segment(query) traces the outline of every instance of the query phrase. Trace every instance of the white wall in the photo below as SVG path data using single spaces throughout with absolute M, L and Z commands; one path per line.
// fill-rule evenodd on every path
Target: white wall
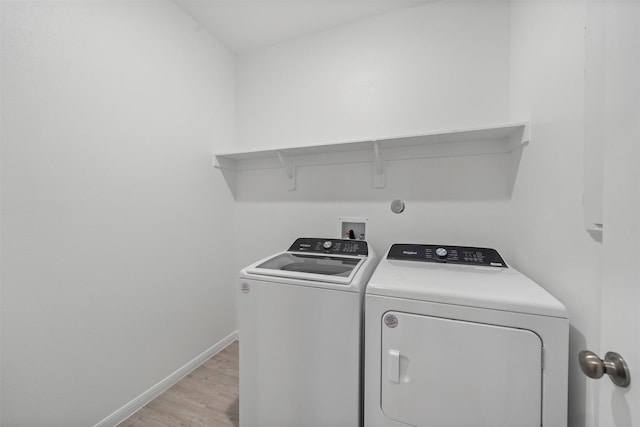
M 508 4 L 501 2 L 482 3 L 442 1 L 420 7 L 409 8 L 281 44 L 239 57 L 238 65 L 238 143 L 240 148 L 303 145 L 450 129 L 500 123 L 508 118 Z
M 524 148 L 513 194 L 503 187 L 506 160 L 493 157 L 438 159 L 388 163 L 387 189 L 372 190 L 370 168 L 367 164 L 298 168 L 297 190 L 287 193 L 285 172 L 276 170 L 239 173 L 236 209 L 238 242 L 246 242 L 259 235 L 256 246 L 245 245 L 238 255 L 239 266 L 283 248 L 300 234 L 337 235 L 337 216 L 366 216 L 370 218 L 369 239 L 379 253 L 398 241 L 474 244 L 496 247 L 511 263 L 538 282 L 567 305 L 571 316 L 569 421 L 571 426 L 595 426 L 594 394 L 575 361 L 578 350 L 598 346 L 600 322 L 600 244 L 585 231 L 583 206 L 585 98 L 594 88 L 585 88 L 585 4 L 581 2 L 440 2 L 388 14 L 242 56 L 238 64 L 238 147 L 243 149 L 301 145 L 523 121 L 532 122 L 531 144 Z M 408 210 L 402 215 L 391 214 L 388 203 L 395 198 L 405 199 Z M 453 185 L 443 184 L 443 176 L 453 177 Z
M 379 16 L 244 55 L 238 58 L 238 148 L 242 149 L 305 145 L 482 126 L 506 123 L 509 118 L 509 6 L 502 2 L 477 4 L 454 2 L 437 2 Z M 280 170 L 239 173 L 236 209 L 239 267 L 288 246 L 295 238 L 304 235 L 338 237 L 338 216 L 362 216 L 370 218 L 368 239 L 381 256 L 391 243 L 401 241 L 482 244 L 493 246 L 508 252 L 508 186 L 509 160 L 500 156 L 479 157 L 455 158 L 387 162 L 387 188 L 379 190 L 372 189 L 370 164 L 359 164 L 298 168 L 297 189 L 292 192 L 287 191 L 285 173 Z M 397 215 L 391 213 L 389 205 L 396 198 L 404 199 L 407 205 L 405 213 Z
M 512 199 L 514 243 L 513 260 L 515 266 L 545 287 L 568 307 L 571 323 L 570 338 L 569 426 L 592 426 L 596 421 L 593 385 L 580 371 L 577 362 L 577 354 L 580 350 L 598 348 L 600 321 L 600 278 L 601 246 L 584 228 L 583 191 L 584 165 L 585 99 L 594 99 L 585 94 L 585 42 L 586 8 L 584 2 L 517 2 L 512 2 L 511 27 L 511 101 L 513 120 L 530 120 L 532 124 L 532 142 L 523 155 Z
M 222 177 L 210 166 L 211 145 L 218 150 L 234 146 L 234 57 L 203 32 L 199 32 L 172 2 L 2 2 L 2 11 L 2 375 L 2 426 L 85 426 L 95 424 L 234 331 L 233 284 L 235 273 L 227 261 L 227 246 L 233 244 L 233 201 Z

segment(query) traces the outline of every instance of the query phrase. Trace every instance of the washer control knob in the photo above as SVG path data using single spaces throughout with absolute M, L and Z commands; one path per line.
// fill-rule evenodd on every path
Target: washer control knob
M 447 251 L 445 248 L 439 247 L 441 248 L 437 248 L 435 252 L 438 257 L 442 258 L 446 257 L 448 252 Z
M 331 248 L 333 244 L 332 241 L 325 241 L 323 244 L 323 248 L 328 250 L 329 249 Z

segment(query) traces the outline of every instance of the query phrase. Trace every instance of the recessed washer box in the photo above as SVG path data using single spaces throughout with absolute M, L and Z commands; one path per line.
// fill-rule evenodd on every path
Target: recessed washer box
M 351 234 L 350 231 L 353 231 L 353 237 L 357 240 L 366 240 L 368 237 L 366 228 L 368 221 L 368 217 L 339 217 L 339 233 L 340 238 L 349 239 Z

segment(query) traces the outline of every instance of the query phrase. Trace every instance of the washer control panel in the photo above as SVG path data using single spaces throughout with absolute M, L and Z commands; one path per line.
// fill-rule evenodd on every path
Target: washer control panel
M 427 262 L 475 265 L 507 268 L 506 264 L 496 250 L 488 248 L 440 245 L 416 244 L 393 244 L 390 249 L 386 259 L 395 260 L 418 261 Z
M 368 247 L 367 242 L 359 240 L 342 239 L 304 238 L 298 238 L 287 251 L 292 252 L 299 252 L 322 253 L 343 255 L 368 256 Z

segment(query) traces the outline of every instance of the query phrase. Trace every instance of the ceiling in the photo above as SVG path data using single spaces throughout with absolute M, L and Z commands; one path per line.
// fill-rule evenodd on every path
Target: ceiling
M 239 54 L 329 28 L 346 24 L 372 16 L 395 10 L 433 1 L 435 0 L 173 0 L 176 4 L 234 53 Z

